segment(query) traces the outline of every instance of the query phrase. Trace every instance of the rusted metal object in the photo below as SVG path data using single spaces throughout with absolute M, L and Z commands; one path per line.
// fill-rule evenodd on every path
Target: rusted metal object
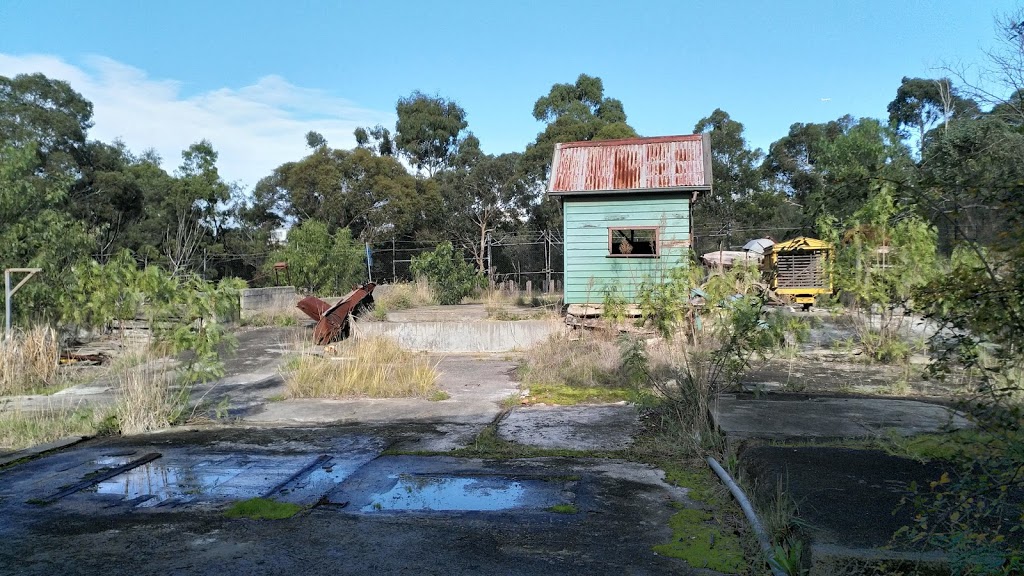
M 556 145 L 553 161 L 548 193 L 552 195 L 562 195 L 575 193 L 676 189 L 705 189 L 711 187 L 711 167 L 710 140 L 706 134 L 562 143 Z
M 318 298 L 312 296 L 304 298 L 297 304 L 298 309 L 317 322 L 313 333 L 315 344 L 324 345 L 349 337 L 351 328 L 349 320 L 350 315 L 357 315 L 364 309 L 371 307 L 373 303 L 372 293 L 377 284 L 371 282 L 361 285 L 341 298 L 336 304 L 332 305 Z

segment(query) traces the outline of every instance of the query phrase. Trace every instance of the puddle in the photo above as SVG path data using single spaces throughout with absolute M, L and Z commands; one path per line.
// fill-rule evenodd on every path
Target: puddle
M 89 490 L 96 493 L 122 496 L 126 501 L 149 496 L 139 507 L 152 507 L 169 500 L 190 501 L 202 496 L 225 498 L 248 498 L 258 496 L 276 484 L 284 480 L 306 462 L 309 458 L 273 458 L 257 459 L 238 457 L 227 457 L 217 460 L 204 460 L 188 464 L 159 460 L 148 463 L 101 482 Z
M 539 506 L 537 495 L 543 491 L 536 481 L 518 480 L 501 477 L 458 477 L 402 474 L 388 477 L 397 481 L 390 490 L 372 496 L 369 504 L 360 509 L 365 512 L 411 510 L 428 511 L 491 511 Z M 543 505 L 547 505 L 548 498 L 541 497 Z

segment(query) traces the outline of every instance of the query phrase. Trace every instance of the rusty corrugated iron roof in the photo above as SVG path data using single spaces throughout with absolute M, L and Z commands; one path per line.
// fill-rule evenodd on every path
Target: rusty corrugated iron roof
M 633 191 L 709 190 L 712 183 L 710 141 L 707 134 L 688 135 L 562 143 L 555 145 L 548 194 L 555 195 Z

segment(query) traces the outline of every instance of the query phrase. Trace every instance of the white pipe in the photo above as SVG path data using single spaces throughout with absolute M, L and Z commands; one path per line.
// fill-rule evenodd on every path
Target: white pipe
M 740 505 L 752 528 L 765 555 L 770 558 L 772 554 L 772 545 L 770 540 L 747 497 L 741 489 L 715 459 L 709 456 L 707 462 L 729 489 L 731 493 Z M 785 572 L 771 565 L 773 576 L 788 576 Z

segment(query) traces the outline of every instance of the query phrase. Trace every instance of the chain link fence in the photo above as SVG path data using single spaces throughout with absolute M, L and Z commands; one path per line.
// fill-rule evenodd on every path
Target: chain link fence
M 483 256 L 484 267 L 491 282 L 524 289 L 529 281 L 534 290 L 556 292 L 561 289 L 563 278 L 564 243 L 560 231 L 522 231 L 514 233 L 490 233 L 486 235 Z M 374 244 L 370 246 L 372 280 L 380 283 L 412 280 L 410 265 L 413 257 L 434 250 L 440 242 L 408 240 L 393 240 L 388 242 Z M 467 262 L 477 267 L 478 263 L 474 255 L 473 246 L 463 242 L 452 242 L 456 249 L 462 249 Z

